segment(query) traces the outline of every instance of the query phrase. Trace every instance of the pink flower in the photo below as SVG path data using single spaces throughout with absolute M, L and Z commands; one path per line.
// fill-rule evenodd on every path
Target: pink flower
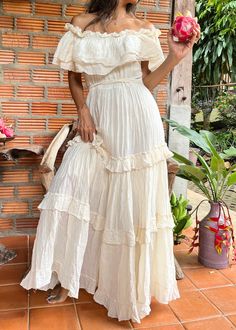
M 6 127 L 6 126 L 0 131 L 3 131 L 1 132 L 7 136 L 5 137 L 12 137 L 14 134 L 14 132 L 12 128 L 10 127 Z
M 189 11 L 186 16 L 183 16 L 180 12 L 177 16 L 173 24 L 172 31 L 174 38 L 174 40 L 180 42 L 184 42 L 188 41 L 191 37 L 193 33 L 193 28 L 196 27 L 197 27 L 197 19 L 192 17 L 191 13 Z

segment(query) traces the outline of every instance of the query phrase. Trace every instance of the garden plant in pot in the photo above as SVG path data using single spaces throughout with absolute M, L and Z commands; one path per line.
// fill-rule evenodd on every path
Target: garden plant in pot
M 177 176 L 187 180 L 191 181 L 202 191 L 206 198 L 200 202 L 196 208 L 192 213 L 196 211 L 196 226 L 194 229 L 194 237 L 189 252 L 190 254 L 195 246 L 199 246 L 198 259 L 200 263 L 207 267 L 219 269 L 229 267 L 230 248 L 232 247 L 232 260 L 236 261 L 236 250 L 234 242 L 234 238 L 233 227 L 228 206 L 224 200 L 225 193 L 236 183 L 236 164 L 230 164 L 230 162 L 226 161 L 228 153 L 226 149 L 223 153 L 218 153 L 214 145 L 216 137 L 212 132 L 204 131 L 197 132 L 182 125 L 180 125 L 175 121 L 162 118 L 166 121 L 180 133 L 188 138 L 209 155 L 207 160 L 196 152 L 199 164 L 197 167 L 192 161 L 173 151 L 174 155 L 173 158 L 180 164 Z M 210 212 L 200 221 L 198 218 L 198 208 L 204 200 L 210 202 Z M 236 156 L 236 149 L 230 153 L 235 152 Z M 198 238 L 199 242 L 195 242 Z

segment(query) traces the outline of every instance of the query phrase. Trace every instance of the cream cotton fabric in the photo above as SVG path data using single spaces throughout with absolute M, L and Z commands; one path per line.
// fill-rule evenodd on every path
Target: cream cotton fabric
M 163 126 L 157 105 L 151 93 L 142 82 L 141 61 L 149 61 L 149 68 L 152 72 L 165 60 L 159 41 L 160 30 L 143 28 L 138 31 L 126 29 L 121 32 L 105 33 L 85 31 L 69 23 L 65 23 L 66 31 L 60 40 L 53 59 L 53 64 L 59 65 L 62 69 L 83 72 L 89 91 L 86 102 L 89 108 L 97 129 L 93 142 L 84 143 L 78 135 L 68 142 L 68 147 L 49 189 L 38 207 L 41 212 L 33 249 L 31 269 L 20 284 L 27 289 L 33 288 L 43 290 L 47 290 L 54 287 L 58 281 L 69 290 L 69 297 L 78 298 L 80 287 L 93 294 L 94 300 L 108 309 L 108 316 L 140 323 L 142 318 L 150 313 L 151 296 L 155 297 L 159 302 L 165 304 L 180 297 L 175 276 L 173 248 L 173 229 L 174 225 L 169 201 L 167 169 L 166 159 L 173 156 L 165 141 Z

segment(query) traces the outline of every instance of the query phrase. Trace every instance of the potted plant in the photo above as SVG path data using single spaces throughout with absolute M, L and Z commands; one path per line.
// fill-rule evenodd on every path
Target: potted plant
M 196 226 L 194 229 L 194 237 L 189 252 L 190 254 L 195 246 L 199 246 L 198 259 L 200 263 L 207 267 L 214 268 L 227 268 L 229 265 L 229 257 L 230 247 L 233 246 L 233 255 L 232 259 L 236 261 L 236 250 L 234 242 L 233 226 L 228 207 L 224 200 L 225 193 L 236 183 L 236 164 L 232 164 L 224 160 L 227 156 L 227 149 L 222 153 L 218 153 L 214 145 L 216 138 L 212 132 L 204 131 L 197 132 L 179 124 L 172 120 L 164 119 L 180 133 L 187 137 L 199 147 L 205 151 L 209 156 L 207 160 L 197 152 L 196 154 L 199 164 L 197 167 L 192 161 L 173 151 L 173 158 L 180 164 L 177 176 L 193 182 L 203 193 L 207 198 L 201 201 L 193 212 L 196 211 Z M 199 207 L 203 201 L 208 201 L 210 205 L 210 212 L 200 221 L 197 214 Z M 195 243 L 198 238 L 199 242 Z M 233 151 L 231 149 L 231 156 Z
M 184 197 L 181 193 L 179 197 L 175 196 L 177 195 L 173 192 L 172 191 L 170 199 L 171 209 L 175 225 L 173 229 L 174 237 L 174 244 L 176 245 L 181 243 L 183 239 L 187 239 L 186 235 L 185 235 L 181 232 L 186 229 L 192 225 L 192 221 L 191 216 L 189 212 L 192 208 L 192 206 L 187 204 L 190 202 L 186 199 Z

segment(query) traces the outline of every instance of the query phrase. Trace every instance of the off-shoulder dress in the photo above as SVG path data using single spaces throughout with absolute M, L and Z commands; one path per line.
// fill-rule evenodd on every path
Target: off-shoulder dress
M 47 290 L 54 287 L 58 281 L 69 290 L 69 297 L 78 298 L 80 287 L 93 294 L 94 301 L 105 306 L 110 317 L 137 322 L 150 313 L 151 297 L 155 297 L 159 302 L 165 304 L 180 297 L 175 274 L 173 247 L 173 231 L 174 223 L 171 211 L 168 192 L 167 159 L 173 156 L 165 141 L 164 130 L 157 104 L 152 94 L 142 81 L 141 61 L 148 61 L 149 70 L 153 71 L 165 60 L 159 40 L 160 30 L 156 28 L 143 28 L 137 31 L 128 29 L 118 32 L 108 33 L 84 31 L 70 23 L 65 23 L 66 31 L 59 42 L 52 62 L 63 69 L 83 73 L 89 90 L 86 101 L 94 120 L 97 131 L 92 142 L 84 142 L 79 135 L 69 141 L 67 150 L 47 192 L 38 207 L 40 214 L 32 256 L 31 269 L 20 284 L 27 289 Z

